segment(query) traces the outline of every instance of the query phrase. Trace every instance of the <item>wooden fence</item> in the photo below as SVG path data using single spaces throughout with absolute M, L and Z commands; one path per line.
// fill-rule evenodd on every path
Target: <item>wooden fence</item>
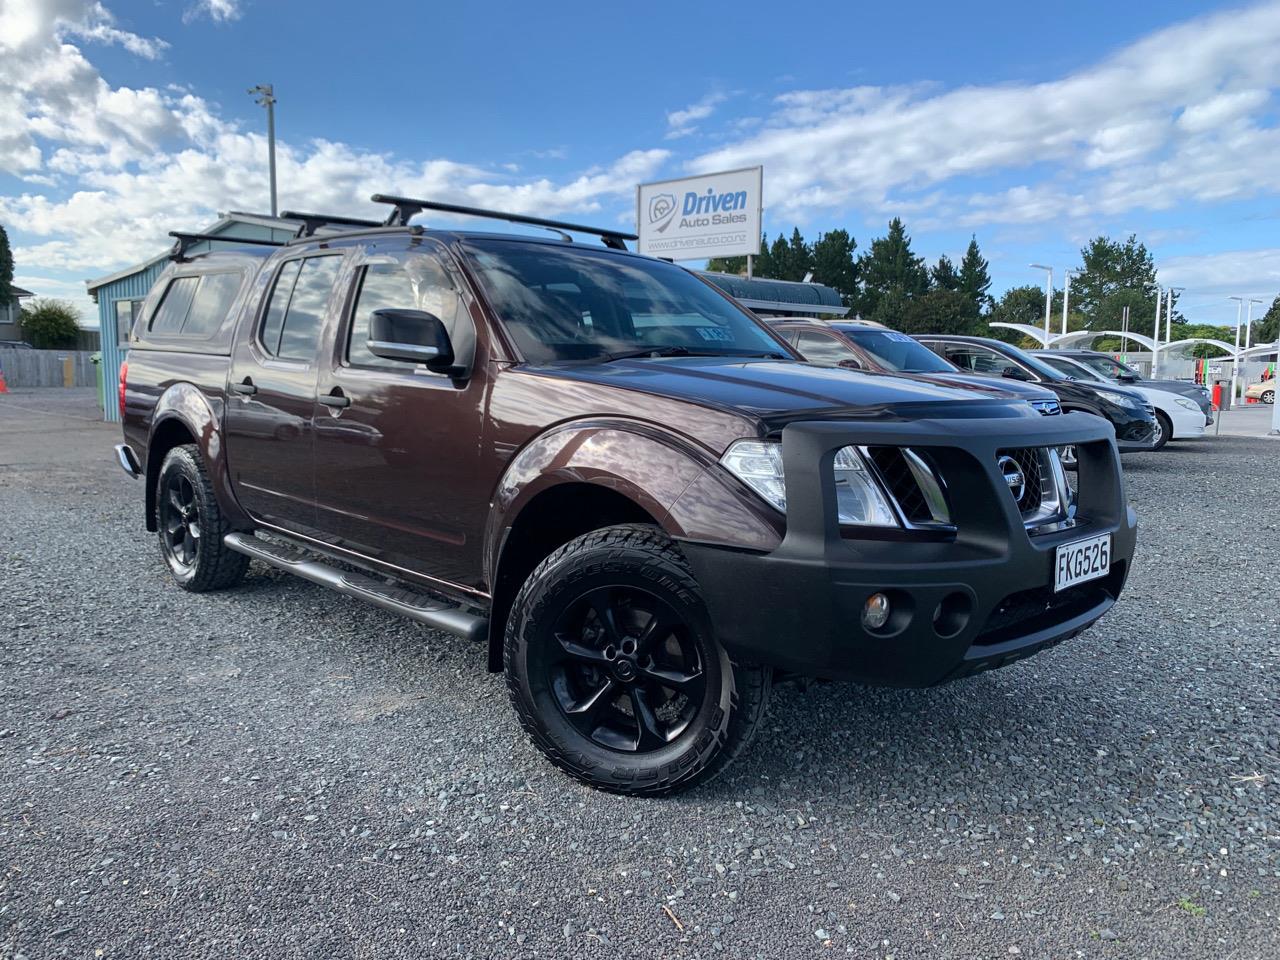
M 8 386 L 33 387 L 94 386 L 96 382 L 95 369 L 90 359 L 91 353 L 87 351 L 0 348 L 0 368 Z

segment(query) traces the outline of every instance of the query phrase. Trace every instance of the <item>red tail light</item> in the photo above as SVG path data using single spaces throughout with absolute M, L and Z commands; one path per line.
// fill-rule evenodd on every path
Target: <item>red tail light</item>
M 122 419 L 125 413 L 128 363 L 126 361 L 121 364 L 119 377 L 118 400 L 119 411 Z

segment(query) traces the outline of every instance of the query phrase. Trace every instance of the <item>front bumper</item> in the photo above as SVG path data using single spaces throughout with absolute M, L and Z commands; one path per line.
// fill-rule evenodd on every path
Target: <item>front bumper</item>
M 1010 663 L 1082 632 L 1113 606 L 1127 577 L 1136 539 L 1136 518 L 1126 501 L 1111 424 L 1086 414 L 1069 414 L 1032 424 L 1007 421 L 936 420 L 907 423 L 795 423 L 781 434 L 788 501 L 786 537 L 767 555 L 690 541 L 682 544 L 701 585 L 716 633 L 731 654 L 789 672 L 892 686 L 928 686 Z M 838 448 L 849 445 L 926 447 L 947 486 L 955 534 L 941 537 L 908 530 L 883 539 L 844 536 L 836 518 L 833 458 Z M 1077 505 L 1070 527 L 1030 535 L 997 465 L 1000 450 L 1075 444 L 1080 462 Z M 1111 574 L 1055 594 L 1052 589 L 1054 550 L 1058 545 L 1103 533 L 1112 534 Z M 895 610 L 883 630 L 871 631 L 862 626 L 861 613 L 868 595 L 886 592 Z
M 1205 418 L 1199 410 L 1189 410 L 1179 407 L 1169 414 L 1172 428 L 1172 440 L 1202 437 L 1205 433 Z

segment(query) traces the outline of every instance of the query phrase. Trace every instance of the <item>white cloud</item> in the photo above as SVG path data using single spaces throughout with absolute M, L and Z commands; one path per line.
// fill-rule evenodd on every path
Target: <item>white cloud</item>
M 684 108 L 667 113 L 668 131 L 665 138 L 676 139 L 690 135 L 698 129 L 697 124 L 711 116 L 717 106 L 726 99 L 724 94 L 712 93 Z
M 944 90 L 928 86 L 798 91 L 776 98 L 774 113 L 757 133 L 694 158 L 688 165 L 694 172 L 765 164 L 766 201 L 773 213 L 801 219 L 817 211 L 892 207 L 947 182 L 954 186 L 934 211 L 939 223 L 1048 222 L 1064 217 L 1114 213 L 1134 209 L 1162 209 L 1187 200 L 1219 201 L 1275 191 L 1275 157 L 1280 155 L 1280 135 L 1269 107 L 1271 91 L 1280 84 L 1280 4 L 1271 2 L 1200 18 L 1157 31 L 1090 68 L 1044 83 L 974 86 Z M 999 193 L 968 193 L 963 178 L 996 175 L 1015 184 Z
M 245 132 L 187 89 L 111 87 L 68 37 L 107 39 L 146 55 L 125 41 L 106 8 L 87 0 L 5 0 L 0 30 L 0 169 L 16 173 L 32 188 L 18 196 L 0 197 L 0 218 L 10 226 L 16 262 L 24 269 L 95 276 L 154 255 L 168 245 L 168 230 L 206 226 L 220 210 L 267 210 L 267 146 L 263 135 Z M 670 156 L 665 149 L 636 150 L 563 181 L 546 178 L 522 179 L 504 164 L 482 167 L 441 158 L 416 160 L 327 140 L 300 142 L 278 141 L 277 160 L 281 207 L 369 215 L 372 192 L 399 193 L 542 214 L 598 211 L 608 202 L 629 196 L 638 180 L 652 177 Z M 41 189 L 63 183 L 64 189 Z
M 1266 301 L 1260 310 L 1255 309 L 1255 317 L 1265 310 L 1280 290 L 1280 248 L 1227 251 L 1212 254 L 1173 257 L 1158 263 L 1161 283 L 1193 290 L 1197 297 L 1217 295 L 1222 298 L 1233 296 L 1257 297 Z
M 200 17 L 205 16 L 217 23 L 227 22 L 239 19 L 243 12 L 240 0 L 196 0 L 183 15 L 184 22 L 189 22 Z

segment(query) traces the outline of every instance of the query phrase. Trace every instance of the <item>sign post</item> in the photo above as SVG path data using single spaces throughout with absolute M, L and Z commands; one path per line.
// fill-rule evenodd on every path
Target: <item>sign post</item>
M 750 272 L 753 256 L 759 253 L 762 203 L 762 166 L 639 185 L 637 189 L 637 218 L 638 251 L 643 254 L 675 260 L 704 259 L 747 255 Z

